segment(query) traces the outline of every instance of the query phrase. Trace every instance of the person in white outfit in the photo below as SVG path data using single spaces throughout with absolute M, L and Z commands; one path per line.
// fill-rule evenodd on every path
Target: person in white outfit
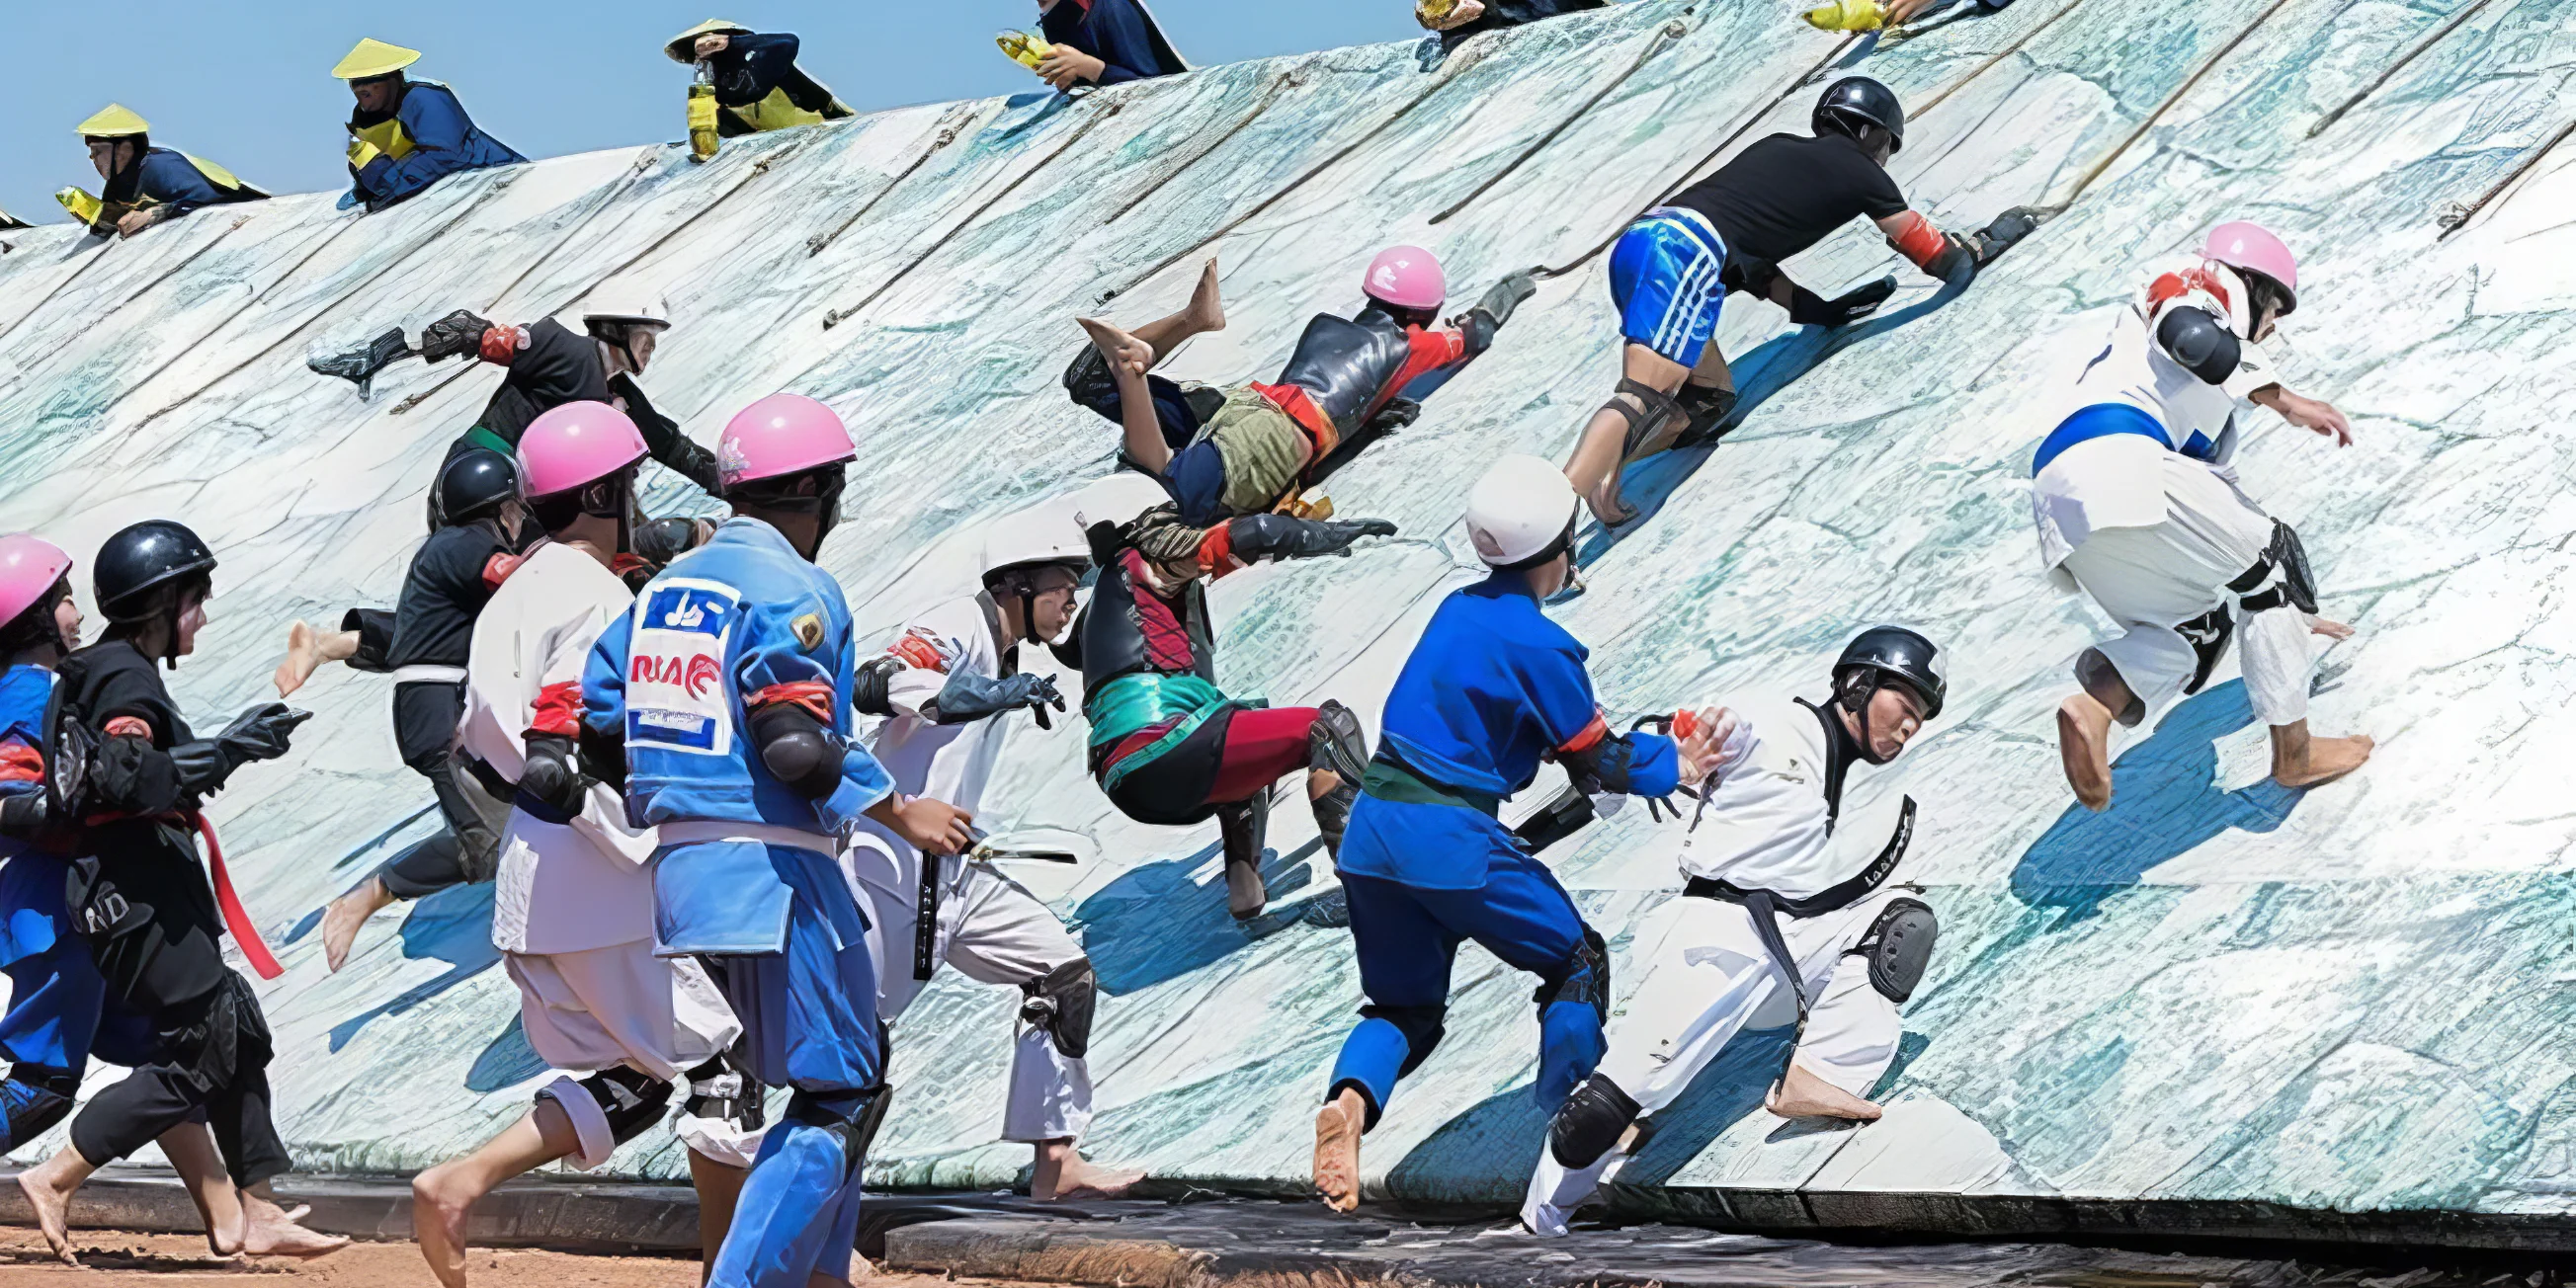
M 2296 305 L 2296 261 L 2277 237 L 2255 225 L 2237 221 L 2213 230 L 2202 253 L 2156 267 L 2139 299 L 2116 317 L 2107 344 L 2076 376 L 2068 413 L 2034 454 L 2033 505 L 2044 567 L 2062 590 L 2082 589 L 2124 632 L 2081 653 L 2074 668 L 2081 690 L 2060 704 L 2058 726 L 2064 771 L 2080 802 L 2097 812 L 2110 805 L 2110 726 L 2137 727 L 2152 711 L 2203 688 L 2234 637 L 2240 640 L 2246 693 L 2255 716 L 2270 728 L 2273 778 L 2287 788 L 2315 787 L 2360 767 L 2374 747 L 2369 737 L 2312 738 L 2306 722 L 2313 634 L 2345 639 L 2351 628 L 2316 616 L 2316 590 L 2299 538 L 2244 495 L 2232 465 L 2242 401 L 2269 407 L 2295 426 L 2350 444 L 2348 419 L 2330 404 L 2293 393 L 2277 380 L 2258 346 Z
M 522 996 L 522 1027 L 534 1052 L 561 1074 L 538 1090 L 532 1109 L 473 1154 L 423 1172 L 415 1181 L 415 1235 L 435 1275 L 450 1288 L 465 1283 L 465 1231 L 474 1203 L 502 1181 L 559 1158 L 587 1171 L 663 1117 L 674 1082 L 686 1075 L 714 1081 L 724 1072 L 719 1056 L 741 1033 L 736 1018 L 699 962 L 654 956 L 655 904 L 648 862 L 657 846 L 653 829 L 631 826 L 618 791 L 580 772 L 577 751 L 583 667 L 600 632 L 631 609 L 633 593 L 611 566 L 625 544 L 634 470 L 647 451 L 631 421 L 605 404 L 582 402 L 549 411 L 530 426 L 518 449 L 531 509 L 547 533 L 497 591 L 474 624 L 460 736 L 474 774 L 515 801 L 501 840 L 491 936 Z M 695 1101 L 682 1129 L 702 1191 L 702 1233 L 710 1250 L 720 1245 L 732 1194 L 756 1147 L 756 1100 L 747 1125 L 716 1121 Z
M 1871 1121 L 1881 1113 L 1866 1097 L 1894 1060 L 1902 1031 L 1898 1008 L 1919 984 L 1937 936 L 1937 922 L 1919 887 L 1889 884 L 1915 829 L 1915 802 L 1907 796 L 1846 809 L 1847 778 L 1856 767 L 1891 762 L 1946 700 L 1946 669 L 1933 643 L 1909 629 L 1882 625 L 1856 636 L 1834 665 L 1832 696 L 1822 703 L 1768 695 L 1730 704 L 1718 719 L 1722 757 L 1677 855 L 1685 880 L 1684 891 L 1651 914 L 1635 935 L 1640 983 L 1610 1021 L 1607 1055 L 1556 1111 L 1520 1216 L 1530 1231 L 1561 1236 L 1572 1213 L 1634 1153 L 1648 1131 L 1644 1119 L 1671 1104 L 1741 1030 L 1797 1024 L 1793 1056 L 1764 1101 L 1774 1115 Z
M 1093 1116 L 1087 1054 L 1097 994 L 1096 976 L 1083 948 L 1045 903 L 971 851 L 925 865 L 919 852 L 888 829 L 862 819 L 844 851 L 844 865 L 867 913 L 880 986 L 880 1019 L 892 1026 L 944 962 L 979 982 L 1017 987 L 1021 994 L 1001 1136 L 1034 1147 L 1031 1195 L 1038 1199 L 1115 1196 L 1142 1175 L 1083 1159 L 1077 1143 Z M 983 543 L 980 592 L 933 608 L 908 622 L 885 653 L 861 666 L 856 707 L 887 716 L 871 748 L 903 796 L 931 796 L 978 813 L 1013 712 L 1026 708 L 1043 727 L 1067 706 L 1052 677 L 1019 670 L 1020 645 L 1059 640 L 1074 620 L 1076 587 L 1091 564 L 1079 514 L 1059 502 L 1004 517 L 991 526 Z M 1095 505 L 1130 493 L 1120 521 L 1163 500 L 1161 489 L 1139 475 L 1125 474 L 1086 493 Z

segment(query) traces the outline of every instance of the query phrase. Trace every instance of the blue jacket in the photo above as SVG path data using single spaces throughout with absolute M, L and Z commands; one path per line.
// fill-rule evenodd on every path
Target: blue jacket
M 64 896 L 65 865 L 15 839 L 0 838 L 0 967 L 46 951 L 70 933 Z M 0 673 L 0 743 L 14 743 L 31 752 L 41 752 L 43 716 L 53 688 L 54 674 L 45 668 L 19 665 Z M 0 767 L 0 793 L 13 794 L 41 789 L 40 765 Z
M 355 174 L 351 202 L 363 202 L 372 211 L 409 198 L 447 174 L 526 162 L 526 158 L 476 127 L 451 89 L 434 81 L 409 81 L 395 116 L 414 149 L 400 159 L 380 155 Z M 363 127 L 354 115 L 348 127 L 354 137 Z
M 1452 593 L 1436 611 L 1389 694 L 1382 718 L 1381 751 L 1427 782 L 1476 795 L 1502 798 L 1529 786 L 1544 755 L 1582 739 L 1600 717 L 1585 664 L 1589 651 L 1543 612 L 1517 575 L 1499 575 Z M 1464 806 L 1394 802 L 1364 794 L 1353 814 L 1338 863 L 1340 871 L 1434 889 L 1468 889 L 1483 885 L 1489 857 L 1517 847 L 1509 832 L 1492 816 Z M 1678 757 L 1672 739 L 1633 732 L 1628 786 L 1638 795 L 1662 796 L 1678 787 Z
M 138 164 L 137 192 L 142 196 L 169 206 L 173 217 L 206 205 L 259 200 L 266 195 L 246 185 L 231 187 L 219 185 L 182 154 L 169 148 L 151 147 Z
M 1097 83 L 1104 86 L 1187 71 L 1187 67 L 1136 0 L 1060 0 L 1041 17 L 1041 34 L 1051 43 L 1065 44 L 1104 61 Z
M 632 822 L 654 825 L 702 821 L 762 824 L 830 836 L 894 792 L 891 778 L 862 744 L 848 744 L 837 789 L 823 800 L 811 799 L 772 778 L 749 739 L 748 711 L 788 695 L 829 708 L 829 728 L 849 738 L 856 651 L 852 621 L 837 581 L 802 557 L 772 526 L 740 516 L 723 524 L 708 543 L 674 562 L 643 589 L 631 614 L 608 627 L 594 648 L 584 674 L 584 721 L 595 735 L 623 739 L 628 770 L 625 801 Z M 671 952 L 774 952 L 783 940 L 789 893 L 760 845 L 699 842 L 664 845 L 655 862 L 660 941 Z

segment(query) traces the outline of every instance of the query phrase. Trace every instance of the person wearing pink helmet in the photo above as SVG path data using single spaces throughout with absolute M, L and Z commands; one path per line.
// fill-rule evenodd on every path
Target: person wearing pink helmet
M 615 791 L 580 772 L 577 750 L 582 672 L 599 633 L 630 611 L 635 593 L 620 575 L 636 473 L 650 449 L 630 417 L 601 402 L 573 402 L 545 411 L 528 425 L 516 452 L 528 507 L 544 534 L 474 620 L 459 741 L 476 780 L 508 787 L 515 798 L 499 845 L 492 938 L 522 996 L 522 1027 L 534 1052 L 562 1075 L 539 1090 L 531 1109 L 472 1154 L 422 1172 L 413 1183 L 415 1236 L 436 1278 L 453 1288 L 465 1282 L 465 1235 L 474 1205 L 496 1185 L 550 1161 L 588 1170 L 662 1118 L 676 1080 L 697 1069 L 710 1081 L 725 1074 L 720 1055 L 740 1026 L 697 961 L 654 956 L 652 879 L 643 865 L 657 844 L 651 828 L 632 826 Z M 692 1116 L 680 1126 L 695 1174 L 729 1197 L 748 1158 L 745 1130 Z M 702 1201 L 702 1243 L 721 1243 L 724 1204 Z
M 708 1279 L 721 1288 L 805 1288 L 811 1276 L 848 1277 L 866 1145 L 887 1104 L 876 978 L 863 914 L 837 861 L 841 835 L 864 815 L 927 854 L 952 855 L 972 843 L 971 814 L 934 799 L 900 797 L 885 769 L 854 736 L 855 630 L 839 584 L 812 561 L 834 525 L 854 442 L 837 415 L 812 398 L 780 393 L 757 401 L 729 422 L 716 451 L 722 490 L 736 515 L 647 584 L 631 611 L 606 626 L 583 671 L 580 754 L 592 777 L 623 783 L 627 819 L 659 830 L 651 870 L 659 952 L 702 958 L 744 1025 L 740 1049 L 748 1074 L 762 1085 L 795 1089 L 783 1118 L 768 1129 Z
M 2033 505 L 2044 569 L 2061 590 L 2083 589 L 2123 632 L 2082 651 L 2073 667 L 2080 689 L 2058 707 L 2057 722 L 2064 772 L 2080 803 L 2098 812 L 2111 804 L 2111 726 L 2137 727 L 2153 712 L 2206 686 L 2233 638 L 2240 641 L 2245 691 L 2255 717 L 2270 728 L 2273 779 L 2289 789 L 2318 786 L 2360 767 L 2374 748 L 2368 736 L 2315 738 L 2306 723 L 2313 636 L 2347 639 L 2352 628 L 2317 616 L 2317 590 L 2297 533 L 2247 498 L 2232 463 L 2244 403 L 2268 407 L 2294 425 L 2349 446 L 2353 431 L 2343 412 L 2281 384 L 2259 346 L 2298 302 L 2296 259 L 2275 235 L 2255 224 L 2231 221 L 2213 230 L 2202 249 L 2151 269 L 2140 295 L 2114 315 L 2107 342 L 2075 375 L 2066 414 L 2033 456 Z
M 1377 254 L 1363 277 L 1364 306 L 1351 319 L 1325 313 L 1312 318 L 1275 383 L 1253 382 L 1221 389 L 1149 375 L 1152 369 L 1191 336 L 1225 328 L 1215 261 L 1210 259 L 1187 307 L 1128 333 L 1101 319 L 1077 319 L 1094 341 L 1070 365 L 1064 381 L 1074 401 L 1121 425 L 1128 462 L 1161 480 L 1177 502 L 1179 522 L 1202 527 L 1233 517 L 1279 510 L 1381 434 L 1412 422 L 1421 408 L 1400 395 L 1415 380 L 1469 361 L 1489 348 L 1497 331 L 1536 287 L 1527 272 L 1514 274 L 1487 291 L 1478 304 L 1444 326 L 1436 322 L 1447 291 L 1439 260 L 1421 247 L 1397 246 Z

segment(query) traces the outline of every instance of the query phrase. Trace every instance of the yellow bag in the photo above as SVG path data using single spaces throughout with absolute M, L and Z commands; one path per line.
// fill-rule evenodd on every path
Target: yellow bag
M 1038 35 L 1022 31 L 1012 30 L 998 34 L 995 41 L 1005 55 L 1034 71 L 1042 61 L 1054 52 L 1054 47 Z
M 1881 30 L 1886 24 L 1886 10 L 1875 0 L 1833 0 L 1835 2 L 1805 11 L 1804 21 L 1821 30 L 1843 32 L 1863 32 Z
M 712 84 L 701 82 L 689 86 L 687 101 L 687 121 L 692 160 L 701 162 L 711 159 L 717 154 L 721 141 L 717 120 L 718 105 Z

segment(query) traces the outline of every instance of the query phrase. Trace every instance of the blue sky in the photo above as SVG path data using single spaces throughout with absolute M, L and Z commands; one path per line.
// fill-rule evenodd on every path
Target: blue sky
M 720 0 L 451 0 L 403 6 L 276 2 L 250 5 L 160 0 L 90 0 L 13 6 L 17 57 L 0 85 L 0 208 L 34 223 L 64 218 L 49 194 L 67 184 L 98 188 L 74 126 L 106 101 L 122 101 L 152 122 L 154 142 L 204 156 L 277 193 L 342 188 L 348 92 L 327 71 L 362 35 L 423 50 L 412 73 L 454 86 L 479 124 L 532 159 L 682 137 L 686 70 L 659 53 L 665 39 L 711 15 L 804 38 L 803 67 L 858 110 L 1016 92 L 1037 83 L 991 44 L 998 29 L 1035 26 L 1035 0 L 840 0 L 836 3 L 724 3 Z M 1407 0 L 1160 0 L 1155 11 L 1183 55 L 1200 65 L 1419 36 Z

